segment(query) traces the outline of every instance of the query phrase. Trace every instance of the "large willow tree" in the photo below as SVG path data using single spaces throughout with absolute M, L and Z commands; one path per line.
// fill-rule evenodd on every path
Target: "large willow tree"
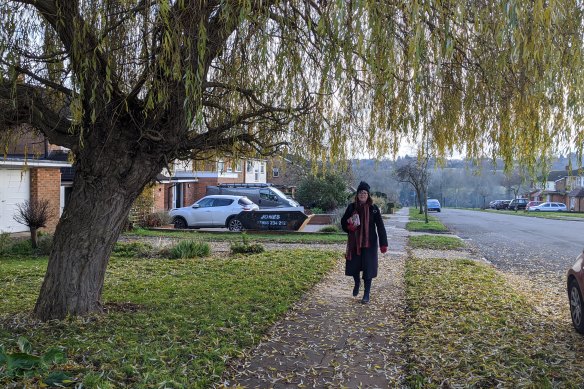
M 266 154 L 282 146 L 311 158 L 341 157 L 353 149 L 383 155 L 396 150 L 403 139 L 421 139 L 421 144 L 431 144 L 437 156 L 459 149 L 471 157 L 498 156 L 533 167 L 537 158 L 548 154 L 561 144 L 582 146 L 583 55 L 582 50 L 582 0 L 473 1 L 415 0 L 378 1 L 359 0 L 3 0 L 0 5 L 0 132 L 28 124 L 44 134 L 51 142 L 72 150 L 76 171 L 71 200 L 64 211 L 54 237 L 54 246 L 35 310 L 37 317 L 49 319 L 98 311 L 108 258 L 135 197 L 172 159 L 203 158 L 213 153 Z

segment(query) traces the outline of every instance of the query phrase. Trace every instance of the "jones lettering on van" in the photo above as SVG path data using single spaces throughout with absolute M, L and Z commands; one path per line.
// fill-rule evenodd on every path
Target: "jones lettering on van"
M 262 215 L 260 219 L 262 220 L 271 219 L 276 220 L 280 219 L 280 216 L 282 215 L 276 214 L 264 214 L 266 215 Z

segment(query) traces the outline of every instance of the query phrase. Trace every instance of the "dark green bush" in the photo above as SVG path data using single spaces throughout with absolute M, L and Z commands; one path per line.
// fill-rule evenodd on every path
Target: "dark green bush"
M 346 189 L 347 185 L 346 181 L 341 174 L 330 172 L 323 174 L 312 175 L 304 178 L 299 184 L 296 194 L 296 199 L 304 206 L 312 209 L 315 214 L 314 208 L 319 208 L 324 211 L 328 212 L 340 206 L 345 206 L 347 202 L 347 193 Z
M 53 235 L 49 234 L 43 234 L 38 237 L 37 244 L 37 253 L 40 255 L 49 255 L 52 249 L 53 241 Z
M 326 226 L 318 230 L 318 232 L 325 233 L 335 233 L 340 232 L 340 228 L 338 226 L 330 225 L 331 226 Z
M 35 254 L 35 250 L 33 250 L 32 245 L 30 239 L 13 239 L 13 242 L 9 248 L 8 253 L 13 255 L 20 256 L 30 256 Z
M 12 240 L 9 233 L 0 233 L 0 255 L 9 253 L 9 251 L 12 245 Z
M 171 258 L 179 259 L 183 259 L 201 257 L 207 257 L 210 253 L 210 247 L 208 243 L 190 240 L 183 240 L 176 245 L 170 249 L 170 254 Z

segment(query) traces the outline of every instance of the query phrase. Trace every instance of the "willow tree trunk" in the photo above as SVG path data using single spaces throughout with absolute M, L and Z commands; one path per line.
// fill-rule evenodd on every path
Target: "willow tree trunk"
M 80 315 L 102 311 L 101 297 L 107 265 L 113 248 L 124 226 L 132 204 L 147 183 L 151 181 L 160 170 L 156 163 L 136 160 L 136 156 L 116 155 L 111 150 L 106 157 L 102 154 L 85 156 L 76 166 L 76 174 L 70 200 L 61 217 L 53 239 L 53 245 L 44 281 L 34 309 L 35 315 L 42 320 L 61 319 L 69 315 Z

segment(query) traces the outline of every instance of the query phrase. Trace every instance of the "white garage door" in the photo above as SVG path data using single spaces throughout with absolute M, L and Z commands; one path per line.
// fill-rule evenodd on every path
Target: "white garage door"
M 30 177 L 29 172 L 18 169 L 0 169 L 0 232 L 11 232 L 9 233 L 29 231 L 27 227 L 14 221 L 13 216 L 17 210 L 16 205 L 30 199 Z

